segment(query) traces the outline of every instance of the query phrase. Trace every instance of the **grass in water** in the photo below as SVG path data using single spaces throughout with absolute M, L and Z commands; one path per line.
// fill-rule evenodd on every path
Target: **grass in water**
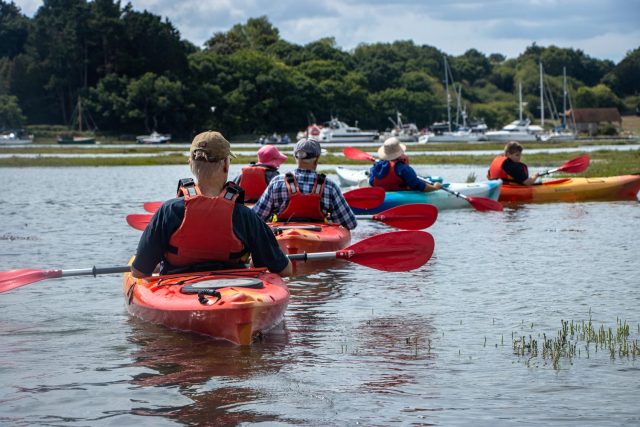
M 607 328 L 603 325 L 598 328 L 594 326 L 591 317 L 586 321 L 578 322 L 561 320 L 561 327 L 555 338 L 547 337 L 545 333 L 536 337 L 521 335 L 513 337 L 513 352 L 522 359 L 529 366 L 541 358 L 544 364 L 550 363 L 554 370 L 560 369 L 561 360 L 566 360 L 570 363 L 577 357 L 590 357 L 591 353 L 606 352 L 612 360 L 619 358 L 635 359 L 640 353 L 640 346 L 637 338 L 633 339 L 630 336 L 630 328 L 628 324 L 620 319 L 616 319 L 616 329 Z M 640 323 L 637 328 L 640 333 Z

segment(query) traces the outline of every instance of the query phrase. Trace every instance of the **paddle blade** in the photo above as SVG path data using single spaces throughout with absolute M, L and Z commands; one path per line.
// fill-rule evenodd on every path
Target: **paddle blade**
M 578 157 L 567 162 L 558 168 L 557 170 L 562 172 L 573 173 L 579 173 L 585 171 L 589 166 L 590 162 L 590 158 L 587 154 L 582 156 Z
M 373 236 L 356 243 L 336 253 L 336 257 L 345 259 L 365 266 L 391 272 L 409 271 L 424 265 L 432 256 L 435 244 L 432 235 L 426 232 L 416 231 L 396 231 Z
M 481 211 L 503 211 L 503 207 L 502 204 L 494 200 L 488 198 L 478 197 L 473 197 L 467 196 L 466 199 L 476 210 Z
M 142 231 L 144 230 L 151 219 L 153 215 L 151 214 L 131 214 L 126 216 L 126 220 L 129 225 L 135 229 Z
M 375 161 L 375 157 L 374 157 L 367 153 L 363 151 L 353 147 L 346 147 L 343 149 L 343 153 L 347 158 L 355 160 L 371 161 Z
M 350 207 L 360 209 L 372 209 L 378 207 L 383 203 L 385 196 L 385 190 L 379 187 L 367 187 L 363 188 L 360 188 L 348 191 L 343 194 Z
M 426 204 L 409 204 L 397 206 L 377 214 L 373 215 L 373 219 L 394 227 L 407 230 L 419 230 L 427 228 L 434 224 L 438 215 L 438 210 L 434 205 Z
M 23 269 L 18 269 L 4 272 L 0 272 L 0 293 L 6 292 L 19 287 L 50 278 L 57 278 L 62 277 L 62 270 L 45 270 Z
M 151 213 L 155 213 L 163 203 L 164 202 L 145 202 L 143 205 L 144 210 Z

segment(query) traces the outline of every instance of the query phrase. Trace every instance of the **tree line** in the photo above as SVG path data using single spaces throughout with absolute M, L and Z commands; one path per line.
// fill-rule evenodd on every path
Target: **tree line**
M 332 116 L 364 128 L 383 129 L 399 110 L 405 121 L 415 122 L 422 127 L 447 118 L 444 60 L 446 56 L 454 81 L 451 97 L 458 97 L 469 118 L 483 119 L 489 127 L 500 127 L 518 116 L 517 90 L 521 83 L 527 117 L 539 117 L 539 62 L 544 66 L 546 87 L 558 106 L 562 104 L 564 68 L 573 107 L 616 107 L 624 112 L 636 109 L 640 100 L 640 48 L 630 51 L 620 63 L 590 57 L 579 49 L 531 45 L 516 58 L 508 59 L 498 53 L 486 55 L 473 48 L 456 57 L 429 45 L 418 45 L 409 40 L 390 43 L 361 44 L 351 51 L 343 51 L 330 36 L 301 46 L 282 39 L 267 17 L 252 18 L 224 32 L 215 33 L 201 48 L 184 39 L 170 21 L 146 11 L 141 12 L 113 0 L 45 0 L 32 19 L 24 15 L 14 3 L 0 0 L 0 128 L 13 128 L 31 124 L 70 124 L 78 96 L 100 131 L 120 133 L 157 130 L 187 137 L 203 129 L 219 129 L 227 134 L 281 132 L 304 128 L 308 123 L 326 121 Z

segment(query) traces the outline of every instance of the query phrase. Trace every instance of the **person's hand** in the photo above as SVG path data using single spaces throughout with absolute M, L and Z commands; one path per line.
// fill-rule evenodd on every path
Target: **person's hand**
M 442 183 L 439 182 L 435 182 L 431 184 L 434 189 L 434 190 L 438 190 L 442 188 Z

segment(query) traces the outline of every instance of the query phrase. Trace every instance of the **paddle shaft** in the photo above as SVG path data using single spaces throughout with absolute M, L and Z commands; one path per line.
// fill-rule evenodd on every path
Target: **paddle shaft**
M 129 272 L 131 267 L 127 266 L 109 267 L 102 268 L 98 268 L 94 266 L 91 268 L 79 269 L 57 270 L 50 270 L 53 272 L 60 272 L 60 275 L 55 277 L 62 277 L 79 276 L 90 275 L 94 276 L 105 274 L 111 274 Z

